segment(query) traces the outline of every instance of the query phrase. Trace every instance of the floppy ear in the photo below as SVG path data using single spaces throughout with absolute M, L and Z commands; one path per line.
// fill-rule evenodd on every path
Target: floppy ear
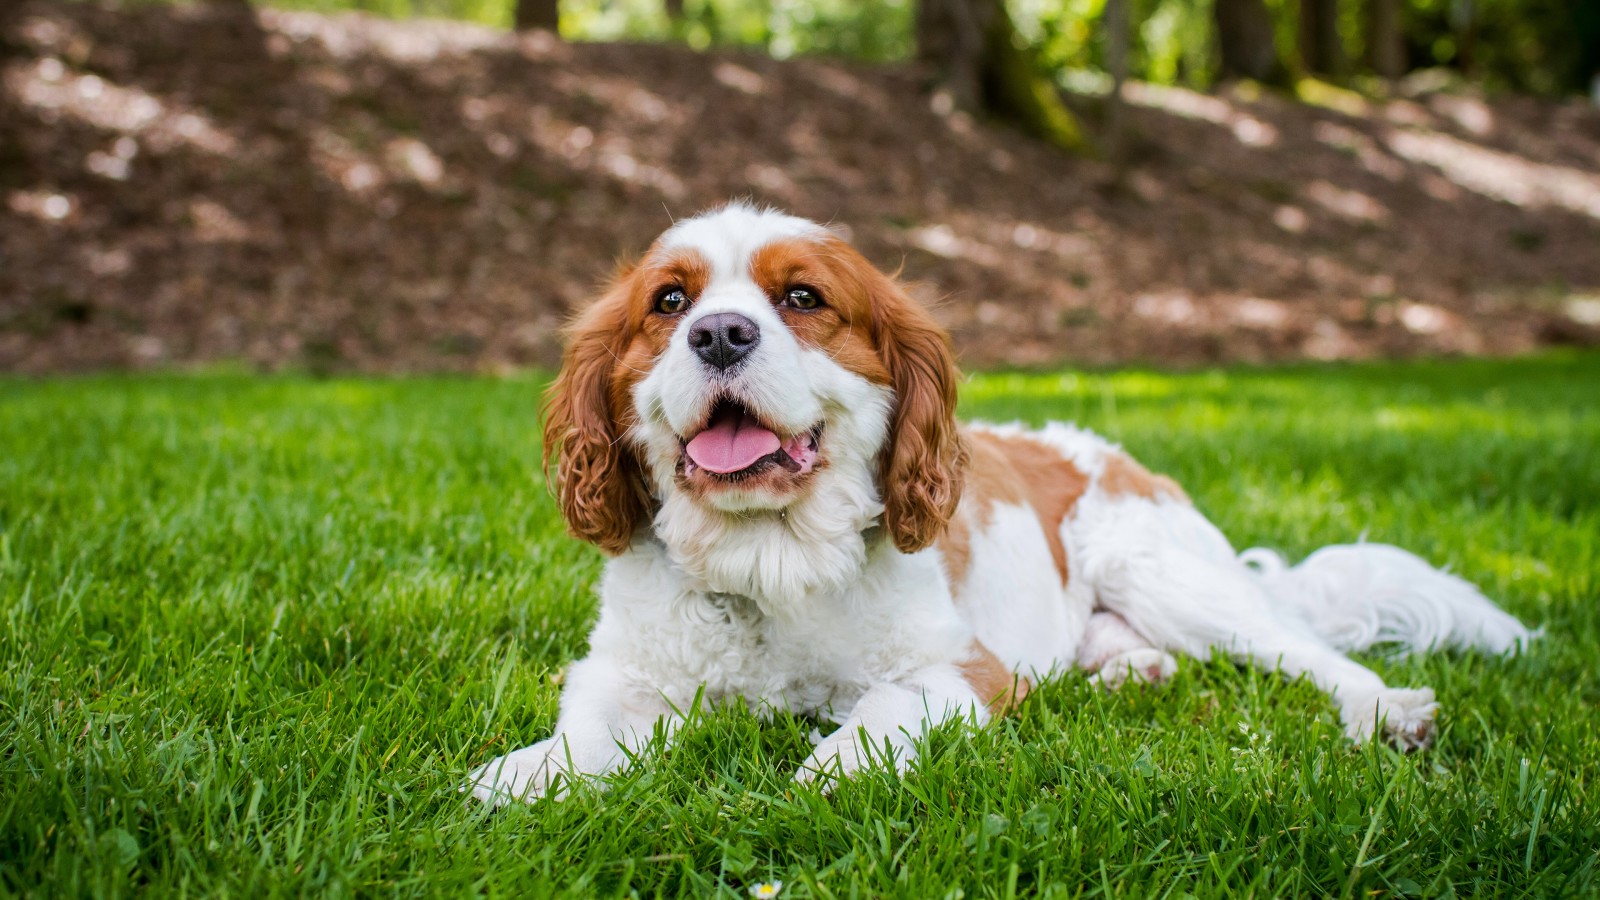
M 880 479 L 885 505 L 885 522 L 897 548 L 908 553 L 930 546 L 943 532 L 960 501 L 968 451 L 955 417 L 959 375 L 948 334 L 888 276 L 874 270 L 871 289 L 873 318 L 879 353 L 889 374 L 896 401 L 880 463 Z
M 554 465 L 558 502 L 572 534 L 595 544 L 608 553 L 619 554 L 628 548 L 636 529 L 648 513 L 649 496 L 637 458 L 623 437 L 624 427 L 612 402 L 617 361 L 626 332 L 626 306 L 631 280 L 625 273 L 605 296 L 584 313 L 568 330 L 568 341 L 560 373 L 545 395 L 544 462 L 547 469 Z

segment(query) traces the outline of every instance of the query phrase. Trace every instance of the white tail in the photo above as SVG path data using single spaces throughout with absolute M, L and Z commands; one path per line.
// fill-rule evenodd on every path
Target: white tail
M 1394 642 L 1419 651 L 1452 646 L 1505 653 L 1524 647 L 1536 634 L 1496 606 L 1471 583 L 1434 567 L 1409 552 L 1386 544 L 1360 543 L 1323 547 L 1292 568 L 1274 551 L 1255 548 L 1240 553 L 1240 560 L 1252 568 L 1265 590 L 1279 603 L 1292 607 L 1321 638 L 1342 651 L 1366 649 L 1376 644 Z

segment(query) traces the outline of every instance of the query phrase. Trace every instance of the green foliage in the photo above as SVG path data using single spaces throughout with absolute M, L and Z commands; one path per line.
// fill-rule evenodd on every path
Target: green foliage
M 562 32 L 574 40 L 676 40 L 694 47 L 749 47 L 780 58 L 816 54 L 881 62 L 911 58 L 916 0 L 685 0 L 685 15 L 679 23 L 669 20 L 662 0 L 562 0 Z M 1406 37 L 1413 67 L 1468 67 L 1468 75 L 1496 88 L 1543 93 L 1585 92 L 1590 75 L 1600 71 L 1600 3 L 1574 0 L 1405 0 Z M 1216 59 L 1211 0 L 1130 0 L 1133 35 L 1129 67 L 1134 77 L 1159 84 L 1180 84 L 1204 90 L 1214 78 Z M 1071 90 L 1101 91 L 1109 87 L 1101 22 L 1105 0 L 1008 0 L 1015 23 L 1046 68 Z M 332 12 L 355 10 L 392 17 L 435 16 L 509 28 L 514 0 L 264 0 L 274 6 Z M 1358 69 L 1365 52 L 1368 8 L 1364 0 L 1343 0 L 1338 25 L 1347 56 Z M 1295 59 L 1298 0 L 1266 0 L 1275 24 L 1278 45 L 1288 59 Z M 1469 20 L 1473 25 L 1471 60 L 1463 54 Z
M 609 793 L 494 814 L 463 805 L 455 789 L 471 765 L 549 732 L 563 666 L 583 652 L 599 555 L 565 537 L 538 471 L 537 380 L 255 378 L 226 374 L 0 382 L 0 893 L 73 895 L 674 895 L 744 897 L 754 881 L 784 880 L 783 896 L 1180 896 L 1594 895 L 1600 888 L 1600 610 L 1593 601 L 1600 588 L 1600 355 L 1521 360 L 1160 373 L 977 375 L 964 388 L 965 413 L 997 419 L 1075 418 L 1125 442 L 1153 467 L 1173 473 L 1238 544 L 1267 543 L 1295 555 L 1358 535 L 1405 544 L 1477 581 L 1518 615 L 1549 630 L 1531 654 L 1505 661 L 1468 654 L 1369 660 L 1394 683 L 1434 685 L 1445 705 L 1438 747 L 1413 757 L 1343 744 L 1331 705 L 1310 685 L 1224 664 L 1187 661 L 1167 688 L 1104 694 L 1071 675 L 1036 690 L 1017 714 L 977 734 L 941 730 L 911 776 L 867 775 L 826 799 L 789 783 L 815 722 L 725 709 L 703 711 L 677 747 L 618 779 Z
M 819 54 L 882 61 L 904 59 L 910 55 L 912 0 L 685 0 L 683 21 L 670 24 L 660 0 L 568 0 L 563 5 L 563 27 L 570 23 L 572 36 L 593 40 L 679 38 L 695 47 L 736 46 L 756 48 L 780 58 L 804 54 Z
M 1076 154 L 1087 154 L 1092 150 L 1073 114 L 1065 105 L 1055 84 L 1041 69 L 1041 65 L 1002 7 L 986 35 L 988 48 L 984 54 L 990 61 L 984 76 L 984 88 L 991 108 L 1028 132 L 1060 148 Z
M 507 0 L 272 0 L 267 5 L 281 8 L 307 10 L 330 14 L 351 11 L 363 12 L 398 19 L 421 17 L 447 18 L 507 29 L 511 26 L 514 3 Z
M 1600 72 L 1600 5 L 1589 0 L 1409 0 L 1407 33 L 1414 64 L 1465 68 L 1470 76 L 1486 81 L 1492 87 L 1543 93 L 1586 90 L 1589 76 Z
M 1130 19 L 1133 29 L 1129 61 L 1130 71 L 1139 79 L 1164 84 L 1183 84 L 1201 89 L 1209 85 L 1214 67 L 1210 0 L 1130 0 Z M 1102 20 L 1106 0 L 1014 0 L 1011 4 L 1019 31 L 1036 47 L 1042 63 L 1049 69 L 1062 73 L 1063 82 L 1072 89 L 1098 91 L 1110 89 L 1109 76 L 1105 76 L 1106 52 Z

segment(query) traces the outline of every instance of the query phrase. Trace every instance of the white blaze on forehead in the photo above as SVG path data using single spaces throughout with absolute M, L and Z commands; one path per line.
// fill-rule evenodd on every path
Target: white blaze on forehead
M 663 250 L 693 249 L 703 256 L 711 268 L 713 279 L 748 279 L 750 258 L 763 247 L 778 240 L 801 238 L 823 238 L 830 234 L 825 228 L 809 220 L 737 202 L 679 222 L 661 236 L 659 247 Z

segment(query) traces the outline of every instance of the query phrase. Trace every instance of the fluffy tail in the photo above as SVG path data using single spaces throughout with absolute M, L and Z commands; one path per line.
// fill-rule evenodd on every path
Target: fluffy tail
M 1382 543 L 1325 546 L 1292 568 L 1274 551 L 1256 548 L 1242 552 L 1239 559 L 1252 568 L 1264 588 L 1277 602 L 1295 609 L 1317 634 L 1342 651 L 1360 650 L 1382 643 L 1399 643 L 1408 649 L 1425 650 L 1446 647 L 1474 648 L 1502 654 L 1524 647 L 1536 634 L 1496 606 L 1471 583 L 1434 567 L 1404 550 Z

